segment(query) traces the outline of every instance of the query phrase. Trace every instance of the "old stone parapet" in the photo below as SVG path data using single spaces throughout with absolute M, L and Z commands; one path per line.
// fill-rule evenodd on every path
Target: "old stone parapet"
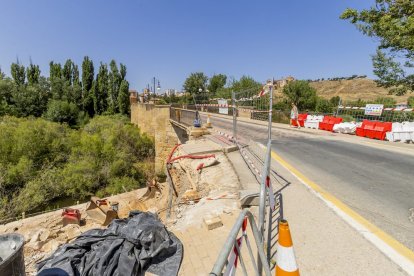
M 183 131 L 174 127 L 170 122 L 170 105 L 159 105 L 144 103 L 131 103 L 131 122 L 139 127 L 141 131 L 146 133 L 151 137 L 153 137 L 155 145 L 155 172 L 157 173 L 164 172 L 166 159 L 171 150 L 177 143 L 181 143 L 184 138 L 185 140 L 185 133 L 180 133 Z

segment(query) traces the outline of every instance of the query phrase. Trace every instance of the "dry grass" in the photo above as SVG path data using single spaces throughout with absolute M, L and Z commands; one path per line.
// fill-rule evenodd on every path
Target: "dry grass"
M 311 85 L 318 91 L 318 95 L 327 99 L 329 99 L 335 96 L 340 96 L 343 100 L 348 101 L 354 101 L 359 99 L 366 100 L 373 100 L 379 97 L 390 97 L 395 99 L 399 103 L 406 102 L 410 94 L 402 96 L 389 95 L 388 90 L 382 87 L 378 87 L 374 81 L 370 79 L 356 79 L 352 80 L 328 81 L 312 82 Z

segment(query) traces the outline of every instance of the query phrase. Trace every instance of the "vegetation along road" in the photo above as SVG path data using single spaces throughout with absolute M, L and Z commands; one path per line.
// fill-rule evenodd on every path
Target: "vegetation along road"
M 412 155 L 395 152 L 353 142 L 348 139 L 342 139 L 338 136 L 332 136 L 304 133 L 299 130 L 289 130 L 274 128 L 272 146 L 273 150 L 285 160 L 310 179 L 345 203 L 355 211 L 414 251 L 414 201 L 414 185 L 412 181 L 414 177 L 414 159 Z M 239 136 L 265 144 L 267 135 L 266 126 L 242 122 L 238 122 L 238 130 Z M 227 133 L 231 133 L 232 125 L 232 119 L 212 117 L 211 121 L 214 127 L 225 129 Z

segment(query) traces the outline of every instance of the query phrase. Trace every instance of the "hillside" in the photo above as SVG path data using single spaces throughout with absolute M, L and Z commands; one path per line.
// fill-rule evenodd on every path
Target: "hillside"
M 391 97 L 395 99 L 398 103 L 406 101 L 410 94 L 403 96 L 399 96 L 389 95 L 387 89 L 380 87 L 378 87 L 374 81 L 370 79 L 352 79 L 354 80 L 323 81 L 315 82 L 311 82 L 311 86 L 315 88 L 318 92 L 318 95 L 327 99 L 329 99 L 335 96 L 339 96 L 345 101 L 352 101 L 360 99 L 365 100 L 373 100 L 379 97 Z

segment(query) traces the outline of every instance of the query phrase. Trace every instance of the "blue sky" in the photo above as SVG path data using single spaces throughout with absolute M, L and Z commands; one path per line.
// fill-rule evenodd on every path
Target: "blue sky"
M 342 76 L 365 74 L 373 78 L 370 54 L 374 53 L 377 42 L 371 38 L 365 37 L 351 24 L 338 18 L 345 7 L 366 8 L 374 4 L 374 0 L 298 0 L 280 1 L 226 0 L 85 0 L 0 0 L 0 67 L 9 75 L 9 65 L 18 57 L 21 63 L 28 65 L 30 59 L 41 67 L 42 73 L 48 75 L 48 62 L 52 60 L 63 63 L 68 57 L 80 65 L 85 54 L 92 58 L 97 69 L 99 61 L 109 62 L 112 58 L 127 65 L 128 72 L 127 76 L 132 88 L 140 90 L 150 83 L 153 76 L 159 79 L 163 90 L 169 88 L 179 89 L 190 72 L 201 71 L 210 76 L 217 72 L 238 78 L 243 75 L 249 75 L 260 81 L 273 77 L 278 78 L 290 75 L 300 79 Z

